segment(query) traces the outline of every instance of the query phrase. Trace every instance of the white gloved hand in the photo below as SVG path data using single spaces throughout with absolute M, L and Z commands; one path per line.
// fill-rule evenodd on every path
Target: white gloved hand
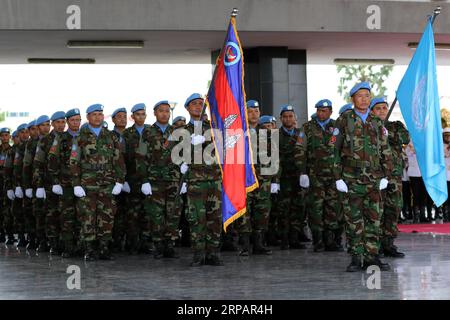
M 271 183 L 271 193 L 278 193 L 280 190 L 280 184 L 276 183 Z
M 299 183 L 302 188 L 309 188 L 310 184 L 310 183 L 308 175 L 303 174 L 301 175 L 300 176 Z
M 36 191 L 36 198 L 43 199 L 47 198 L 46 197 L 46 193 L 44 188 L 37 188 Z
M 21 187 L 19 186 L 18 185 L 15 189 L 15 196 L 18 198 L 22 199 L 23 197 L 23 191 Z
M 183 174 L 184 175 L 188 170 L 189 166 L 185 163 L 183 162 L 180 167 L 180 171 L 182 175 Z
M 122 190 L 124 185 L 120 183 L 116 182 L 114 188 L 113 186 L 112 194 L 114 195 L 118 195 L 120 194 Z
M 125 193 L 130 193 L 131 191 L 131 189 L 128 182 L 125 181 L 123 186 L 122 191 L 127 192 Z
M 206 141 L 205 137 L 201 135 L 197 135 L 193 134 L 191 136 L 191 144 L 195 145 L 202 144 Z
M 52 187 L 52 191 L 54 194 L 62 196 L 63 194 L 63 190 L 61 186 L 62 185 L 57 184 L 59 185 L 53 185 Z
M 187 185 L 185 181 L 182 185 L 181 189 L 180 190 L 180 195 L 183 194 L 187 193 Z
M 383 190 L 387 188 L 388 184 L 388 180 L 386 178 L 382 178 L 380 181 L 380 185 L 379 186 L 380 190 Z
M 142 183 L 141 189 L 142 193 L 147 196 L 152 194 L 151 184 L 149 183 L 144 183 L 143 185 Z
M 25 190 L 25 193 L 26 197 L 30 198 L 30 200 L 33 196 L 33 189 L 31 188 L 29 188 Z
M 337 190 L 341 192 L 348 193 L 348 188 L 345 182 L 341 179 L 337 181 L 336 182 L 336 186 Z
M 86 195 L 85 191 L 84 190 L 81 186 L 75 186 L 74 189 L 74 195 L 79 198 L 85 197 Z
M 15 198 L 15 194 L 13 190 L 12 189 L 7 191 L 7 196 L 9 200 L 13 201 Z

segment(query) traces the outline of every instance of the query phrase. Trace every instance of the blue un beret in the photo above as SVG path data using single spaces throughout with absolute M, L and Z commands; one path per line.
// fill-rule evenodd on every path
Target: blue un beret
M 87 114 L 89 114 L 93 112 L 102 112 L 104 108 L 104 106 L 100 104 L 94 104 L 90 106 L 89 106 L 86 111 Z
M 77 108 L 72 109 L 68 110 L 65 114 L 65 118 L 69 119 L 71 117 L 76 115 L 80 115 L 80 110 Z
M 259 108 L 259 104 L 258 101 L 254 100 L 251 100 L 247 101 L 247 107 L 250 108 Z
M 23 130 L 27 129 L 27 123 L 24 123 L 20 125 L 17 127 L 17 132 L 19 132 Z
M 61 119 L 65 119 L 65 117 L 66 113 L 63 111 L 59 111 L 55 112 L 51 117 L 50 120 L 53 121 L 59 120 Z
M 287 104 L 280 106 L 280 115 L 284 114 L 283 113 L 283 112 L 290 111 L 294 112 L 295 113 L 294 107 L 291 105 Z
M 178 117 L 174 118 L 172 124 L 176 123 L 178 121 L 182 121 L 186 122 L 186 118 L 182 116 L 176 116 Z
M 1 128 L 0 131 L 0 133 L 10 133 L 10 132 L 9 128 L 3 127 L 5 128 Z
M 198 99 L 202 99 L 203 101 L 203 97 L 198 93 L 195 93 L 191 94 L 186 100 L 184 105 L 186 109 L 187 107 L 191 101 Z
M 29 122 L 27 126 L 28 129 L 32 127 L 32 126 L 36 126 L 36 120 L 32 120 L 34 121 Z
M 39 117 L 38 117 L 35 123 L 36 123 L 37 126 L 49 121 L 50 121 L 50 118 L 48 116 L 44 115 L 43 115 Z
M 13 131 L 12 136 L 14 139 L 17 135 L 17 130 L 15 131 Z
M 117 109 L 112 113 L 112 118 L 116 116 L 118 114 L 116 113 L 122 112 L 127 113 L 127 112 L 126 108 L 122 107 Z
M 168 100 L 163 100 L 158 102 L 154 105 L 153 110 L 155 110 L 161 105 L 166 104 L 164 105 L 169 105 L 170 107 L 170 104 Z
M 367 89 L 370 93 L 371 89 L 371 86 L 369 82 L 361 82 L 357 84 L 350 90 L 350 97 L 351 97 L 358 91 L 362 89 Z
M 371 109 L 377 104 L 384 103 L 388 104 L 387 103 L 386 97 L 377 97 L 372 99 L 370 105 L 370 109 Z
M 320 108 L 325 107 L 332 108 L 332 102 L 330 100 L 326 99 L 321 99 L 323 100 L 318 101 L 315 106 L 315 108 Z
M 258 122 L 260 125 L 268 123 L 271 123 L 273 120 L 273 116 L 268 115 L 264 115 L 262 116 L 261 116 Z
M 350 103 L 343 105 L 339 110 L 339 114 L 341 114 L 348 110 L 351 110 L 353 106 L 351 103 Z
M 134 105 L 131 110 L 132 113 L 142 110 L 144 110 L 145 112 L 146 108 L 146 107 L 144 103 L 139 103 L 135 105 Z

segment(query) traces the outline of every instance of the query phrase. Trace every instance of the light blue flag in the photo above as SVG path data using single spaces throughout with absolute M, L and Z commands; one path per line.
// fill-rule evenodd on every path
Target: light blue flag
M 419 166 L 426 188 L 430 196 L 433 200 L 436 206 L 440 206 L 446 201 L 447 197 L 446 170 L 444 156 L 440 110 L 437 79 L 436 73 L 435 50 L 434 38 L 431 19 L 429 19 L 417 49 L 399 86 L 397 92 L 397 96 L 403 117 L 411 136 L 414 145 Z

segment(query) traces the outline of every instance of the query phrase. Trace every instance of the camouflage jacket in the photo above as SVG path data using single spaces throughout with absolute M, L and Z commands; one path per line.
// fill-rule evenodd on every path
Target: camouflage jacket
M 351 180 L 356 181 L 357 184 L 371 184 L 378 183 L 381 178 L 385 177 L 390 178 L 393 169 L 392 156 L 388 141 L 388 133 L 381 120 L 377 117 L 369 114 L 365 122 L 357 115 L 354 110 L 350 110 L 343 113 L 336 121 L 336 126 L 340 132 L 337 135 L 336 147 L 335 170 L 335 179 Z
M 13 179 L 15 184 L 16 185 L 12 187 L 20 186 L 23 188 L 28 189 L 26 188 L 31 188 L 31 179 L 29 183 L 26 179 L 24 168 L 24 164 L 26 153 L 26 146 L 30 140 L 29 140 L 25 142 L 20 142 L 15 149 L 14 159 L 13 164 Z
M 25 154 L 23 158 L 23 164 L 22 168 L 23 176 L 23 186 L 26 188 L 24 189 L 33 188 L 33 164 L 37 146 L 40 139 L 39 138 L 35 139 L 30 138 L 26 143 L 25 152 Z
M 172 162 L 171 153 L 173 148 L 179 141 L 171 141 L 171 135 L 174 129 L 170 124 L 163 134 L 162 130 L 155 124 L 143 130 L 141 142 L 136 157 L 136 166 L 139 178 L 141 183 L 157 181 L 180 181 L 180 168 Z
M 69 165 L 72 145 L 74 137 L 67 131 L 56 136 L 50 149 L 49 148 L 47 167 L 48 172 L 51 185 L 60 185 L 64 187 L 72 187 L 71 174 L 69 169 Z
M 272 134 L 270 130 L 265 130 L 258 126 L 254 129 L 249 129 L 252 148 L 252 157 L 256 174 L 258 180 L 269 180 L 273 183 L 279 183 L 281 171 L 279 158 L 274 158 L 279 155 L 278 144 L 276 143 L 272 143 Z M 270 162 L 266 162 L 270 159 Z
M 50 176 L 47 170 L 47 160 L 50 150 L 54 143 L 55 139 L 59 134 L 53 130 L 47 135 L 41 138 L 36 149 L 36 152 L 33 163 L 33 184 L 37 187 L 47 187 L 51 186 L 51 181 Z
M 279 130 L 279 156 L 280 160 L 281 172 L 280 178 L 283 180 L 288 179 L 298 178 L 300 172 L 300 168 L 295 162 L 295 155 L 300 152 L 301 144 L 300 130 L 298 128 L 294 128 L 294 133 L 291 137 L 282 126 Z
M 73 141 L 71 149 L 70 164 L 69 168 L 72 179 L 72 186 L 105 186 L 112 185 L 116 183 L 124 183 L 125 175 L 125 166 L 122 154 L 120 152 L 119 142 L 116 136 L 110 131 L 102 127 L 98 137 L 92 132 L 88 125 L 80 129 L 80 133 Z
M 119 140 L 120 148 L 121 153 L 125 156 L 126 149 L 125 140 L 122 133 L 119 132 L 114 129 L 113 128 L 112 132 L 117 138 Z
M 407 145 L 409 143 L 410 139 L 409 133 L 403 123 L 399 121 L 392 122 L 388 120 L 385 125 L 388 132 L 389 143 L 392 153 L 392 157 L 394 166 L 392 174 L 394 176 L 401 176 L 403 173 L 403 169 L 407 166 L 404 160 L 403 151 L 403 145 Z
M 2 144 L 0 147 L 0 189 L 3 190 L 5 181 L 4 180 L 5 174 L 5 170 L 4 169 L 7 156 L 11 147 L 9 144 Z M 3 194 L 0 195 L 1 196 L 3 196 Z
M 136 153 L 139 147 L 140 141 L 142 137 L 138 132 L 134 123 L 132 127 L 126 128 L 123 132 L 123 136 L 125 147 L 124 159 L 126 167 L 126 176 L 125 180 L 131 185 L 139 185 L 140 181 L 136 171 Z M 149 127 L 149 125 L 145 124 L 144 129 Z M 120 144 L 119 147 L 120 150 Z
M 18 145 L 14 144 L 10 149 L 6 151 L 6 156 L 4 166 L 4 185 L 3 183 L 4 190 L 10 190 L 17 186 L 16 182 L 15 181 L 13 172 L 14 166 L 14 159 L 16 151 Z

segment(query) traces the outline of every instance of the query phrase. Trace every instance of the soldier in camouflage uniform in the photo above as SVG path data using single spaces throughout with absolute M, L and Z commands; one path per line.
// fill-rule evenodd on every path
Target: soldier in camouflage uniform
M 387 102 L 384 97 L 372 99 L 371 106 L 372 113 L 385 122 L 385 126 L 388 132 L 388 136 L 389 144 L 392 152 L 393 166 L 392 177 L 389 181 L 388 187 L 382 193 L 384 202 L 381 221 L 381 250 L 385 256 L 400 258 L 404 258 L 404 253 L 398 251 L 394 244 L 394 240 L 398 233 L 397 224 L 403 204 L 402 191 L 402 176 L 405 165 L 403 158 L 403 145 L 407 145 L 410 140 L 409 133 L 401 121 L 385 121 L 387 115 L 389 110 Z
M 162 257 L 173 258 L 179 257 L 174 250 L 175 242 L 178 238 L 178 228 L 180 217 L 180 198 L 177 193 L 180 179 L 180 167 L 172 162 L 171 153 L 174 146 L 177 142 L 172 139 L 172 133 L 174 129 L 168 122 L 170 118 L 170 106 L 168 101 L 160 101 L 154 107 L 154 113 L 157 121 L 150 127 L 145 128 L 142 137 L 141 145 L 136 160 L 136 167 L 140 177 L 142 178 L 142 185 L 141 189 L 146 197 L 144 204 L 145 214 L 149 216 L 151 220 L 151 229 L 152 237 L 155 247 L 154 256 L 157 260 Z
M 11 149 L 11 145 L 9 144 L 10 140 L 10 130 L 7 128 L 1 128 L 0 131 L 1 146 L 0 147 L 0 244 L 6 241 L 4 226 L 4 221 L 5 211 L 7 211 L 9 207 L 8 204 L 9 200 L 6 195 L 5 182 L 5 172 L 4 168 L 6 159 L 8 153 Z
M 185 105 L 190 115 L 191 119 L 184 129 L 188 131 L 191 136 L 182 138 L 190 139 L 191 146 L 189 148 L 191 157 L 188 165 L 183 163 L 180 168 L 183 175 L 185 174 L 186 182 L 181 188 L 181 192 L 187 192 L 188 212 L 188 219 L 191 230 L 191 243 L 194 253 L 193 260 L 190 266 L 198 266 L 203 264 L 216 265 L 214 266 L 223 265 L 220 255 L 220 240 L 222 227 L 221 200 L 222 185 L 220 168 L 216 161 L 215 154 L 215 150 L 210 144 L 214 142 L 206 143 L 205 133 L 210 129 L 210 125 L 209 121 L 201 120 L 201 116 L 203 107 L 204 100 L 200 94 L 195 93 L 187 98 Z M 209 154 L 203 153 L 206 147 Z
M 317 102 L 315 106 L 317 108 L 316 117 L 304 124 L 298 140 L 301 145 L 300 152 L 295 155 L 298 165 L 301 169 L 300 182 L 300 186 L 304 188 L 309 188 L 308 201 L 309 214 L 308 219 L 313 237 L 314 252 L 343 250 L 341 245 L 342 223 L 342 219 L 338 195 L 333 177 L 333 173 L 335 158 L 335 148 L 336 136 L 338 132 L 336 129 L 335 120 L 331 119 L 332 109 L 332 101 L 325 99 Z
M 79 134 L 73 141 L 69 166 L 75 195 L 78 199 L 78 208 L 81 224 L 81 240 L 84 244 L 85 252 L 84 260 L 90 261 L 97 258 L 96 244 L 98 244 L 98 255 L 99 259 L 111 260 L 112 256 L 109 249 L 109 243 L 112 239 L 112 232 L 115 212 L 116 208 L 114 196 L 119 194 L 122 190 L 125 176 L 125 166 L 120 149 L 119 141 L 113 133 L 102 127 L 104 117 L 102 104 L 94 104 L 87 109 L 88 125 L 82 128 Z
M 60 225 L 61 217 L 59 205 L 59 196 L 62 192 L 61 188 L 55 190 L 58 194 L 53 191 L 51 178 L 47 169 L 48 159 L 48 155 L 52 146 L 57 144 L 56 137 L 60 135 L 64 131 L 66 123 L 65 120 L 65 112 L 61 111 L 57 111 L 50 118 L 53 129 L 50 133 L 42 137 L 39 141 L 33 163 L 33 185 L 36 186 L 36 198 L 44 201 L 45 223 L 45 233 L 50 245 L 50 255 L 60 255 L 62 250 L 59 242 L 60 238 Z
M 51 192 L 58 197 L 58 202 L 57 207 L 60 214 L 60 239 L 63 250 L 61 254 L 63 258 L 67 258 L 73 256 L 80 247 L 78 243 L 80 228 L 76 206 L 76 200 L 71 179 L 71 175 L 69 169 L 71 150 L 73 144 L 73 140 L 79 135 L 79 129 L 81 121 L 80 110 L 76 108 L 70 110 L 65 113 L 65 117 L 68 125 L 67 131 L 56 135 L 52 145 L 48 153 L 47 170 L 49 177 L 49 181 L 52 186 Z
M 150 125 L 144 124 L 146 117 L 146 106 L 142 103 L 134 105 L 131 110 L 133 119 L 135 123 L 130 127 L 124 130 L 123 135 L 125 142 L 125 161 L 126 167 L 125 190 L 130 189 L 130 193 L 127 198 L 127 226 L 126 230 L 127 244 L 127 248 L 130 254 L 143 253 L 151 253 L 151 246 L 150 218 L 143 208 L 143 204 L 145 198 L 141 191 L 141 185 L 136 170 L 136 153 L 139 147 L 140 142 L 142 138 L 142 131 Z
M 347 225 L 346 231 L 350 252 L 352 256 L 351 262 L 347 268 L 348 273 L 361 270 L 361 259 L 365 259 L 362 265 L 365 269 L 370 265 L 377 265 L 382 270 L 390 270 L 390 265 L 379 260 L 378 251 L 378 244 L 380 232 L 381 204 L 381 190 L 386 189 L 392 170 L 392 155 L 388 142 L 388 135 L 382 121 L 377 117 L 370 114 L 370 84 L 365 81 L 354 86 L 350 92 L 354 108 L 343 113 L 336 121 L 336 126 L 339 131 L 337 135 L 336 147 L 337 153 L 335 167 L 336 189 L 344 194 L 345 198 L 343 202 L 344 213 Z

